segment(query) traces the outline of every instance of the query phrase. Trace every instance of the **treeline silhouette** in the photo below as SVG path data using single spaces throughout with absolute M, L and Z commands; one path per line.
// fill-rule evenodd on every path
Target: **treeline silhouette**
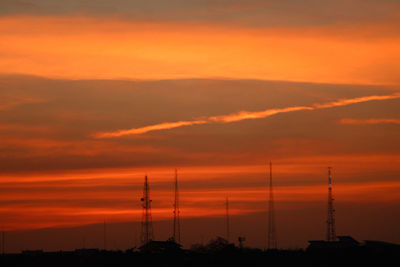
M 171 240 L 165 241 L 151 241 L 147 244 L 138 248 L 134 248 L 124 251 L 111 251 L 95 249 L 79 249 L 72 251 L 45 252 L 40 250 L 32 251 L 24 251 L 18 254 L 5 254 L 0 256 L 0 266 L 72 266 L 76 267 L 83 266 L 200 266 L 326 266 L 399 266 L 400 246 L 381 242 L 367 242 L 363 245 L 345 246 L 321 246 L 309 248 L 305 250 L 265 250 L 243 247 L 238 247 L 222 238 L 218 237 L 205 244 L 193 244 L 190 249 L 182 249 L 180 245 Z

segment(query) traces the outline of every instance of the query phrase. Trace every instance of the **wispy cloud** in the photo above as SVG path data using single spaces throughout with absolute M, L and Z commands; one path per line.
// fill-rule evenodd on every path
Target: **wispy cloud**
M 345 118 L 338 121 L 342 124 L 358 125 L 371 124 L 400 124 L 400 119 L 390 118 L 380 118 L 362 119 L 357 119 Z
M 213 116 L 208 118 L 208 121 L 212 122 L 225 123 L 233 122 L 250 119 L 257 119 L 264 118 L 281 113 L 285 113 L 304 110 L 311 110 L 315 109 L 313 107 L 303 106 L 296 106 L 292 107 L 288 107 L 279 109 L 268 109 L 263 111 L 255 112 L 242 111 L 237 113 L 226 115 L 217 116 Z
M 114 132 L 110 132 L 96 133 L 94 136 L 97 138 L 105 138 L 118 137 L 127 135 L 131 135 L 147 133 L 147 132 L 161 130 L 177 128 L 179 127 L 186 126 L 209 123 L 205 120 L 196 120 L 194 121 L 184 121 L 172 122 L 168 122 L 137 128 L 130 129 L 126 130 L 119 130 Z
M 43 99 L 27 98 L 20 98 L 22 99 L 17 99 L 6 101 L 2 103 L 0 101 L 0 111 L 4 110 L 8 110 L 17 106 L 25 104 L 34 103 L 40 103 L 48 101 Z
M 187 121 L 167 122 L 142 127 L 123 130 L 119 130 L 111 132 L 103 132 L 95 133 L 93 136 L 97 138 L 108 138 L 119 137 L 129 135 L 133 135 L 142 134 L 153 131 L 170 129 L 193 125 L 217 123 L 229 123 L 252 119 L 259 119 L 269 117 L 277 114 L 309 110 L 307 111 L 330 108 L 350 105 L 360 103 L 373 101 L 395 99 L 400 98 L 400 92 L 388 95 L 380 95 L 369 96 L 347 99 L 340 99 L 332 102 L 322 103 L 318 103 L 308 106 L 295 106 L 276 109 L 268 109 L 261 111 L 252 112 L 248 111 L 242 111 L 226 115 L 212 116 L 204 118 L 200 120 Z
M 372 96 L 368 96 L 355 98 L 349 99 L 342 99 L 332 102 L 325 103 L 321 104 L 314 104 L 313 106 L 318 109 L 329 108 L 354 104 L 372 101 L 380 100 L 384 100 L 400 98 L 400 93 L 393 93 L 395 94 L 376 96 L 378 95 Z

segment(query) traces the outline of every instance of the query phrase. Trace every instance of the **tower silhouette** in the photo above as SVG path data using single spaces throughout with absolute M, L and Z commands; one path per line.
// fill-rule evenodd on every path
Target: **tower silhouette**
M 230 237 L 230 226 L 229 209 L 229 200 L 227 196 L 226 198 L 226 239 L 229 243 Z
M 267 249 L 277 249 L 277 243 L 276 230 L 275 221 L 274 200 L 273 190 L 272 175 L 272 163 L 271 160 L 269 166 L 270 171 L 269 184 L 269 191 L 268 212 L 268 226 L 267 245 Z
M 333 199 L 332 188 L 332 184 L 331 167 L 328 167 L 328 204 L 327 223 L 327 241 L 335 241 L 336 239 L 335 220 L 335 215 L 334 217 L 335 211 L 333 205 L 334 197 Z
M 103 233 L 103 240 L 104 250 L 108 249 L 107 248 L 106 240 L 107 242 L 106 235 L 106 221 L 104 218 Z
M 141 231 L 141 241 L 142 245 L 146 244 L 154 238 L 153 233 L 153 229 L 151 211 L 151 204 L 152 200 L 150 198 L 150 189 L 149 187 L 147 175 L 146 174 L 145 179 L 143 192 L 143 196 L 141 199 L 143 210 L 142 216 Z
M 1 242 L 2 248 L 2 253 L 4 256 L 5 252 L 5 233 L 4 228 L 1 233 L 2 233 L 2 238 Z
M 173 237 L 174 241 L 179 243 L 181 242 L 180 215 L 179 197 L 178 178 L 177 169 L 175 169 L 175 186 L 174 205 L 174 212 L 173 210 L 174 215 L 173 228 Z

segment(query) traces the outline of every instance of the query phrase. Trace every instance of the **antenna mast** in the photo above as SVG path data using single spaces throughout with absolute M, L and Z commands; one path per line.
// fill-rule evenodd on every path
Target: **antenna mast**
M 276 230 L 275 224 L 274 203 L 273 191 L 272 174 L 272 163 L 271 160 L 269 165 L 270 169 L 269 189 L 269 193 L 268 212 L 269 210 L 268 217 L 268 228 L 267 245 L 267 249 L 277 249 L 277 245 Z
M 104 218 L 103 233 L 103 237 L 104 241 L 103 239 L 104 245 L 104 250 L 108 249 L 107 248 L 106 245 L 106 221 Z
M 178 178 L 177 169 L 175 169 L 175 191 L 174 206 L 174 210 L 173 233 L 173 237 L 174 241 L 179 243 L 181 242 L 180 223 L 180 216 L 179 197 L 178 182 Z
M 335 211 L 333 205 L 334 197 L 333 199 L 332 188 L 332 184 L 331 167 L 328 167 L 328 205 L 327 224 L 327 241 L 335 241 L 336 239 L 335 220 L 335 216 L 334 218 Z
M 229 209 L 229 200 L 227 196 L 226 199 L 226 238 L 229 243 L 230 237 L 230 226 Z
M 4 256 L 5 252 L 5 232 L 3 228 L 2 233 L 2 242 L 1 240 L 2 244 L 2 253 Z
M 143 196 L 141 199 L 143 210 L 142 216 L 141 233 L 141 239 L 142 245 L 146 244 L 154 238 L 153 235 L 153 229 L 151 211 L 151 204 L 152 200 L 150 198 L 150 192 L 147 175 L 146 174 L 144 185 Z

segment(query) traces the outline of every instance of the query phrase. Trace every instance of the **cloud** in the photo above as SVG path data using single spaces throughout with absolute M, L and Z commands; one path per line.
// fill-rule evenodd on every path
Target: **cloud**
M 264 118 L 281 113 L 285 113 L 297 111 L 307 110 L 311 110 L 315 109 L 313 107 L 301 106 L 296 106 L 294 107 L 290 107 L 278 109 L 268 109 L 263 111 L 257 112 L 253 112 L 243 111 L 233 114 L 218 116 L 209 117 L 209 121 L 221 123 L 222 122 L 226 123 L 233 122 L 250 119 L 255 119 Z
M 102 155 L 111 151 L 114 153 L 155 153 L 166 152 L 167 148 L 151 146 L 152 145 L 129 145 L 129 146 L 117 143 L 104 142 L 101 140 L 65 140 L 45 138 L 9 137 L 3 135 L 1 138 L 3 142 L 0 145 L 0 151 L 4 152 L 7 151 L 9 157 L 13 156 L 22 155 L 25 157 L 41 157 L 53 155 L 62 155 L 89 156 Z
M 338 121 L 342 124 L 356 125 L 373 124 L 400 124 L 400 119 L 390 118 L 380 118 L 362 119 L 357 119 L 345 118 Z
M 20 98 L 22 99 L 17 99 L 6 101 L 2 103 L 0 103 L 0 111 L 4 110 L 8 110 L 20 105 L 34 103 L 40 103 L 45 102 L 47 101 L 43 99 L 27 98 Z
M 147 132 L 160 130 L 171 129 L 180 127 L 184 126 L 188 126 L 208 123 L 207 121 L 203 120 L 198 120 L 194 121 L 189 121 L 167 122 L 154 125 L 147 126 L 139 128 L 135 128 L 126 130 L 121 130 L 113 132 L 108 132 L 98 133 L 94 134 L 94 137 L 98 138 L 102 138 L 119 137 L 127 135 L 131 135 L 147 133 Z
M 342 0 L 326 0 L 322 2 L 317 0 L 300 1 L 296 0 L 279 1 L 263 0 L 229 0 L 209 1 L 187 0 L 153 0 L 149 1 L 135 0 L 117 0 L 113 1 L 101 0 L 71 0 L 67 1 L 31 0 L 20 1 L 16 0 L 1 0 L 0 5 L 0 16 L 21 15 L 50 16 L 76 15 L 85 16 L 99 16 L 104 17 L 115 16 L 130 20 L 143 20 L 163 22 L 167 21 L 190 22 L 196 21 L 240 25 L 249 25 L 253 27 L 268 26 L 276 26 L 321 25 L 343 23 L 349 24 L 370 23 L 375 23 L 385 20 L 397 18 L 399 7 L 398 1 L 388 0 L 354 0 L 350 1 Z
M 337 101 L 320 104 L 314 104 L 313 106 L 318 109 L 330 108 L 334 107 L 343 106 L 354 104 L 371 101 L 380 100 L 384 100 L 400 98 L 400 93 L 395 93 L 390 95 L 372 96 L 361 97 L 349 99 L 341 99 Z
M 128 135 L 133 135 L 142 134 L 153 131 L 170 129 L 193 125 L 217 123 L 228 123 L 251 119 L 259 119 L 269 117 L 277 114 L 309 110 L 307 111 L 322 109 L 344 106 L 360 103 L 372 101 L 395 99 L 400 98 L 400 92 L 388 95 L 379 95 L 369 96 L 347 99 L 341 99 L 336 101 L 319 104 L 319 102 L 310 106 L 296 106 L 277 109 L 268 109 L 261 111 L 253 112 L 247 111 L 243 111 L 226 115 L 212 116 L 199 120 L 188 121 L 166 122 L 143 127 L 124 130 L 119 130 L 111 132 L 100 132 L 92 135 L 96 138 L 107 138 L 120 137 Z

